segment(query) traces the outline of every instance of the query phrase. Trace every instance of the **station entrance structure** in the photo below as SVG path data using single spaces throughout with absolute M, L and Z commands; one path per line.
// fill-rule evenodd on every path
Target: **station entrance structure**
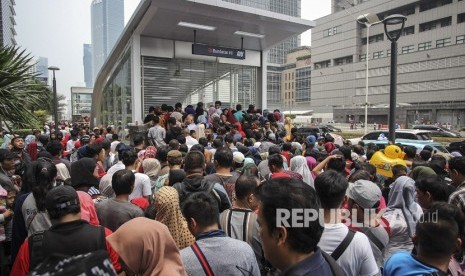
M 239 103 L 247 108 L 248 104 L 253 104 L 258 108 L 266 109 L 267 69 L 266 55 L 268 49 L 287 38 L 298 35 L 316 25 L 311 21 L 219 0 L 142 0 L 97 76 L 94 87 L 92 112 L 93 124 L 111 125 L 125 127 L 130 123 L 141 122 L 149 107 L 164 104 L 173 105 L 177 102 L 188 104 L 195 104 L 201 100 L 208 109 L 209 104 L 217 100 L 223 101 L 223 106 L 233 106 Z

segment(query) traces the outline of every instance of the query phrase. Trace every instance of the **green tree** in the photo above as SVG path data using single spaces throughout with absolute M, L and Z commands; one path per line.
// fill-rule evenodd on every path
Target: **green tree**
M 0 123 L 4 124 L 10 129 L 21 127 L 26 128 L 36 125 L 38 121 L 33 111 L 40 109 L 47 105 L 51 101 L 50 94 L 50 89 L 42 83 L 34 79 L 35 74 L 31 73 L 33 65 L 31 62 L 32 58 L 29 54 L 25 53 L 25 50 L 20 51 L 18 47 L 0 47 Z

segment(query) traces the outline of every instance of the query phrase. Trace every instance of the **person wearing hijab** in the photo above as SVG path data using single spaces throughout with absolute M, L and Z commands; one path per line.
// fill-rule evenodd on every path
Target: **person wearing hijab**
M 156 158 L 157 150 L 154 146 L 148 146 L 145 150 L 145 152 L 144 159 L 151 158 Z
M 79 199 L 81 210 L 81 219 L 85 220 L 85 221 L 89 222 L 89 224 L 97 226 L 100 225 L 97 215 L 95 205 L 90 195 L 82 191 L 77 191 L 77 192 Z
M 308 167 L 306 158 L 302 156 L 296 156 L 291 159 L 290 164 L 290 170 L 300 174 L 302 177 L 304 182 L 314 188 L 314 183 L 313 178 L 311 172 Z
M 165 186 L 160 189 L 157 193 L 155 203 L 155 207 L 157 211 L 156 220 L 166 225 L 175 241 L 178 248 L 180 250 L 191 245 L 195 242 L 195 239 L 189 231 L 186 221 L 180 210 L 179 197 L 178 193 L 176 189 L 172 187 Z
M 113 249 L 117 252 L 125 266 L 126 273 L 130 275 L 137 274 L 145 276 L 166 275 L 187 275 L 182 264 L 179 251 L 167 227 L 160 222 L 141 217 L 130 220 L 127 222 L 111 235 L 106 238 Z
M 161 167 L 160 163 L 157 159 L 153 158 L 148 158 L 144 160 L 143 159 L 142 165 L 144 173 L 150 178 L 152 193 L 152 194 L 156 194 L 156 192 L 163 186 L 157 186 L 156 184 L 158 183 L 157 180 L 158 179 Z
M 96 160 L 92 158 L 85 157 L 80 159 L 76 161 L 71 164 L 71 186 L 75 188 L 76 190 L 81 191 L 87 192 L 91 196 L 100 194 L 97 188 L 99 187 L 99 182 L 97 166 Z
M 389 222 L 390 228 L 390 237 L 389 242 L 385 250 L 385 260 L 389 258 L 394 253 L 401 250 L 411 252 L 413 248 L 412 238 L 415 233 L 415 227 L 423 212 L 419 204 L 416 202 L 415 181 L 411 178 L 407 176 L 400 176 L 391 186 L 388 199 L 388 204 L 385 212 L 382 216 Z

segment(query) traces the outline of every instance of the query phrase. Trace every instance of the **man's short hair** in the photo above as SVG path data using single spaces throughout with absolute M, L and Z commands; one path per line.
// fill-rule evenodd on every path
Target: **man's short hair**
M 332 158 L 327 164 L 327 171 L 332 170 L 342 174 L 343 173 L 345 173 L 346 164 L 345 159 L 343 156 L 338 157 L 340 158 Z
M 425 161 L 427 161 L 431 158 L 432 154 L 432 152 L 428 150 L 422 150 L 419 155 L 420 155 L 421 159 Z
M 449 160 L 449 169 L 450 171 L 455 170 L 462 175 L 465 175 L 465 157 L 454 157 Z
M 121 157 L 122 161 L 125 166 L 129 166 L 133 165 L 136 161 L 138 157 L 136 152 L 132 150 L 128 150 L 130 151 L 124 151 Z
M 238 111 L 242 110 L 242 105 L 241 104 L 237 104 L 236 106 L 236 110 Z
M 178 140 L 174 139 L 173 139 L 169 141 L 169 146 L 170 150 L 177 150 L 179 148 L 180 144 Z
M 213 140 L 213 147 L 216 149 L 223 147 L 224 145 L 223 141 L 220 139 L 217 139 Z
M 234 141 L 233 135 L 229 134 L 225 135 L 224 139 L 225 143 L 229 143 L 228 144 L 235 142 Z
M 256 191 L 259 180 L 257 177 L 249 175 L 241 175 L 237 180 L 235 186 L 235 193 L 236 197 L 238 200 L 242 200 L 246 198 L 248 196 Z
M 133 139 L 134 145 L 137 146 L 144 143 L 144 137 L 141 135 L 135 135 L 135 137 Z
M 118 134 L 114 133 L 116 134 L 112 134 L 112 141 L 117 141 L 119 138 Z
M 198 151 L 204 153 L 204 149 L 205 150 L 203 145 L 199 144 L 196 144 L 192 146 L 190 150 L 193 151 Z
M 46 147 L 46 151 L 48 151 L 53 157 L 57 156 L 63 151 L 63 147 L 59 141 L 57 140 L 53 140 L 49 142 Z
M 232 151 L 229 148 L 223 147 L 215 151 L 214 160 L 219 164 L 217 165 L 223 168 L 228 168 L 232 167 L 233 159 L 233 155 Z
M 198 140 L 199 144 L 200 144 L 205 147 L 209 146 L 208 145 L 208 141 L 206 137 L 203 137 L 199 138 L 199 142 Z
M 298 179 L 278 178 L 270 180 L 259 188 L 259 196 L 261 203 L 260 209 L 270 234 L 271 235 L 277 226 L 277 209 L 283 209 L 287 210 L 292 213 L 293 210 L 313 210 L 317 211 L 321 208 L 320 201 L 314 189 Z M 288 237 L 286 241 L 289 245 L 292 251 L 303 253 L 309 253 L 315 250 L 323 232 L 323 227 L 320 223 L 319 219 L 304 223 L 304 227 L 285 227 L 288 233 Z
M 135 181 L 135 177 L 134 173 L 130 170 L 123 169 L 118 171 L 113 174 L 112 179 L 111 185 L 114 191 L 116 196 L 121 195 L 130 194 L 134 185 Z
M 283 157 L 279 154 L 274 154 L 268 157 L 268 165 L 271 169 L 271 166 L 274 166 L 278 168 L 283 168 L 283 164 L 284 162 Z
M 418 253 L 424 256 L 432 258 L 442 258 L 451 256 L 455 252 L 457 245 L 457 240 L 460 234 L 459 224 L 457 219 L 460 211 L 456 206 L 450 204 L 439 202 L 431 204 L 431 208 L 424 213 L 422 219 L 417 223 L 416 227 L 417 249 Z M 462 220 L 461 226 L 463 229 L 463 214 L 461 214 Z
M 413 146 L 405 146 L 403 150 L 405 152 L 406 156 L 406 157 L 411 159 L 415 158 L 416 154 L 416 148 Z
M 344 176 L 339 173 L 335 171 L 329 170 L 321 174 L 315 179 L 314 183 L 316 191 L 320 199 L 322 207 L 325 209 L 336 209 L 340 207 L 343 201 L 348 186 L 348 182 Z
M 292 143 L 288 142 L 287 142 L 283 144 L 282 150 L 285 151 L 291 151 L 292 149 Z
M 215 100 L 215 105 L 220 105 L 221 106 L 222 105 L 221 101 L 217 100 L 216 102 Z
M 149 113 L 151 113 L 155 111 L 155 107 L 154 106 L 150 106 L 149 109 Z
M 187 154 L 185 158 L 184 166 L 184 170 L 186 173 L 190 173 L 198 171 L 203 171 L 203 170 L 205 166 L 205 158 L 202 152 L 198 151 L 194 151 L 190 150 Z
M 192 219 L 201 227 L 206 227 L 214 225 L 218 223 L 219 214 L 219 210 L 218 203 L 211 195 L 204 192 L 195 192 L 187 196 L 182 205 L 182 213 L 188 222 Z
M 175 104 L 175 108 L 177 109 L 178 108 L 182 108 L 182 103 L 179 102 Z
M 428 192 L 431 194 L 432 200 L 433 201 L 440 201 L 447 202 L 449 196 L 447 188 L 447 184 L 442 178 L 442 177 L 436 175 L 432 175 L 434 176 L 422 177 L 416 180 L 415 185 L 418 189 L 424 192 Z
M 155 124 L 159 124 L 160 118 L 157 116 L 153 116 L 152 119 L 153 123 Z
M 85 157 L 94 158 L 99 155 L 102 150 L 102 145 L 100 144 L 89 144 L 87 147 L 86 154 L 85 152 Z
M 168 146 L 162 146 L 157 149 L 156 159 L 161 163 L 167 162 L 167 157 L 169 150 L 170 150 Z
M 279 146 L 274 145 L 274 146 L 269 147 L 268 152 L 269 156 L 276 154 L 280 154 L 281 152 L 281 151 L 279 147 Z
M 405 172 L 405 176 L 407 172 L 407 168 L 403 165 L 401 164 L 397 164 L 392 167 L 392 172 L 394 177 L 399 176 L 400 176 L 401 172 Z

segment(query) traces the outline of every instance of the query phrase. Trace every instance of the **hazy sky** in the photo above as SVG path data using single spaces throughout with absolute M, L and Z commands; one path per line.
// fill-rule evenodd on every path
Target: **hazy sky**
M 48 57 L 49 66 L 58 66 L 61 70 L 56 72 L 57 86 L 58 93 L 70 97 L 70 86 L 84 86 L 83 61 L 83 43 L 91 43 L 90 10 L 91 0 L 16 0 L 16 27 L 18 44 L 34 56 Z M 302 0 L 302 18 L 313 20 L 326 15 L 330 13 L 331 0 Z M 140 0 L 125 0 L 125 24 L 130 18 L 140 1 Z M 310 30 L 302 35 L 302 45 L 311 45 Z

